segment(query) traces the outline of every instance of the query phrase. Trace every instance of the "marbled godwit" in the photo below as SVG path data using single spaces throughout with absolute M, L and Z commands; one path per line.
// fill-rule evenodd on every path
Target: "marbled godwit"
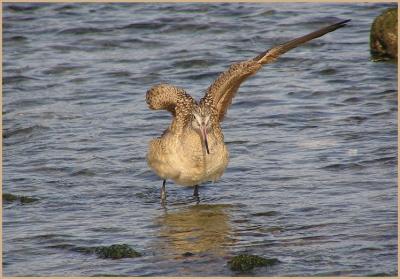
M 198 184 L 208 181 L 216 181 L 221 177 L 228 163 L 229 156 L 220 125 L 235 94 L 243 81 L 250 76 L 254 74 L 265 64 L 271 63 L 281 55 L 294 48 L 306 42 L 345 26 L 349 20 L 345 20 L 276 46 L 260 54 L 252 59 L 231 65 L 229 69 L 221 74 L 207 90 L 204 97 L 198 103 L 182 89 L 168 84 L 161 84 L 152 87 L 146 94 L 146 100 L 150 108 L 156 110 L 166 110 L 172 113 L 173 117 L 171 125 L 165 130 L 161 137 L 154 139 L 150 142 L 147 157 L 148 164 L 159 177 L 163 179 L 163 183 L 161 191 L 161 201 L 165 202 L 166 196 L 165 187 L 166 179 L 171 179 L 177 184 L 187 186 L 194 186 L 194 196 L 198 198 Z

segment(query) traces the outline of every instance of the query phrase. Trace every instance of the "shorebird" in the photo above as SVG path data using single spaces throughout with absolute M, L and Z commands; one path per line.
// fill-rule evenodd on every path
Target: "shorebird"
M 204 182 L 211 181 L 215 182 L 221 177 L 228 164 L 229 156 L 228 150 L 224 142 L 224 137 L 220 125 L 232 101 L 242 82 L 255 73 L 264 65 L 273 62 L 280 56 L 290 50 L 313 39 L 320 37 L 339 28 L 344 27 L 349 20 L 345 20 L 320 29 L 316 31 L 275 46 L 248 60 L 232 64 L 228 70 L 220 74 L 206 91 L 204 97 L 197 103 L 184 89 L 167 84 L 157 84 L 146 92 L 146 101 L 150 109 L 157 110 L 166 110 L 173 114 L 172 122 L 160 137 L 150 141 L 147 156 L 148 165 L 163 181 L 161 189 L 161 202 L 165 204 L 166 198 L 165 184 L 167 179 L 171 179 L 177 184 L 185 186 L 194 186 L 194 195 L 198 200 L 198 185 Z

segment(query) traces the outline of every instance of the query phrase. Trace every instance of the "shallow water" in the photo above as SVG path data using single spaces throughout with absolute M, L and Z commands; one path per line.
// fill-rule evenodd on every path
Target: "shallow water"
M 385 4 L 77 4 L 12 4 L 3 4 L 3 192 L 36 197 L 41 201 L 29 204 L 3 202 L 3 273 L 8 276 L 70 275 L 81 276 L 102 275 L 205 276 L 210 275 L 233 276 L 226 263 L 230 257 L 244 252 L 280 260 L 276 266 L 255 269 L 250 275 L 262 276 L 325 275 L 397 275 L 397 65 L 389 62 L 371 62 L 369 51 L 369 29 L 374 17 L 391 5 Z M 267 66 L 243 84 L 222 126 L 230 152 L 230 163 L 220 182 L 200 186 L 201 203 L 197 205 L 191 196 L 192 189 L 167 183 L 168 202 L 166 210 L 159 205 L 160 181 L 146 165 L 145 157 L 148 140 L 161 134 L 170 122 L 169 113 L 149 110 L 145 102 L 145 92 L 155 83 L 166 82 L 181 86 L 198 99 L 220 71 L 234 62 L 250 58 L 273 45 L 306 33 L 326 24 L 349 18 L 353 19 L 349 25 L 286 54 L 276 63 Z M 99 259 L 95 256 L 77 252 L 75 248 L 127 243 L 143 254 L 140 258 L 116 260 Z

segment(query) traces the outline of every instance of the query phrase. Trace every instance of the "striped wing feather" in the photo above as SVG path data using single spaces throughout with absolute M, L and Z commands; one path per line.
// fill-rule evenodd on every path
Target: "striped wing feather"
M 242 82 L 246 80 L 250 76 L 256 73 L 262 66 L 262 65 L 270 63 L 274 61 L 281 55 L 294 48 L 311 40 L 322 36 L 339 28 L 344 27 L 349 20 L 345 20 L 328 26 L 308 34 L 276 46 L 260 54 L 252 59 L 234 64 L 226 71 L 219 75 L 212 85 L 208 88 L 205 95 L 200 102 L 205 102 L 209 104 L 213 104 L 218 112 L 218 117 L 219 121 L 222 121 L 236 93 Z
M 150 109 L 157 110 L 166 110 L 172 113 L 173 117 L 174 117 L 172 126 L 178 128 L 182 128 L 186 122 L 191 112 L 193 107 L 196 103 L 194 99 L 190 95 L 186 93 L 184 89 L 167 84 L 160 84 L 154 86 L 146 92 L 146 101 Z

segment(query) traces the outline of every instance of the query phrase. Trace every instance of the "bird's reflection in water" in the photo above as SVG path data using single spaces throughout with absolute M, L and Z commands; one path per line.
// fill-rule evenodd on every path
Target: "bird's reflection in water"
M 232 243 L 231 234 L 231 230 L 228 212 L 231 205 L 216 204 L 212 205 L 202 204 L 192 206 L 174 211 L 167 211 L 164 215 L 159 218 L 161 246 L 166 250 L 167 254 L 172 255 L 183 255 L 187 253 L 195 254 L 210 253 L 220 256 L 225 256 L 227 247 Z

